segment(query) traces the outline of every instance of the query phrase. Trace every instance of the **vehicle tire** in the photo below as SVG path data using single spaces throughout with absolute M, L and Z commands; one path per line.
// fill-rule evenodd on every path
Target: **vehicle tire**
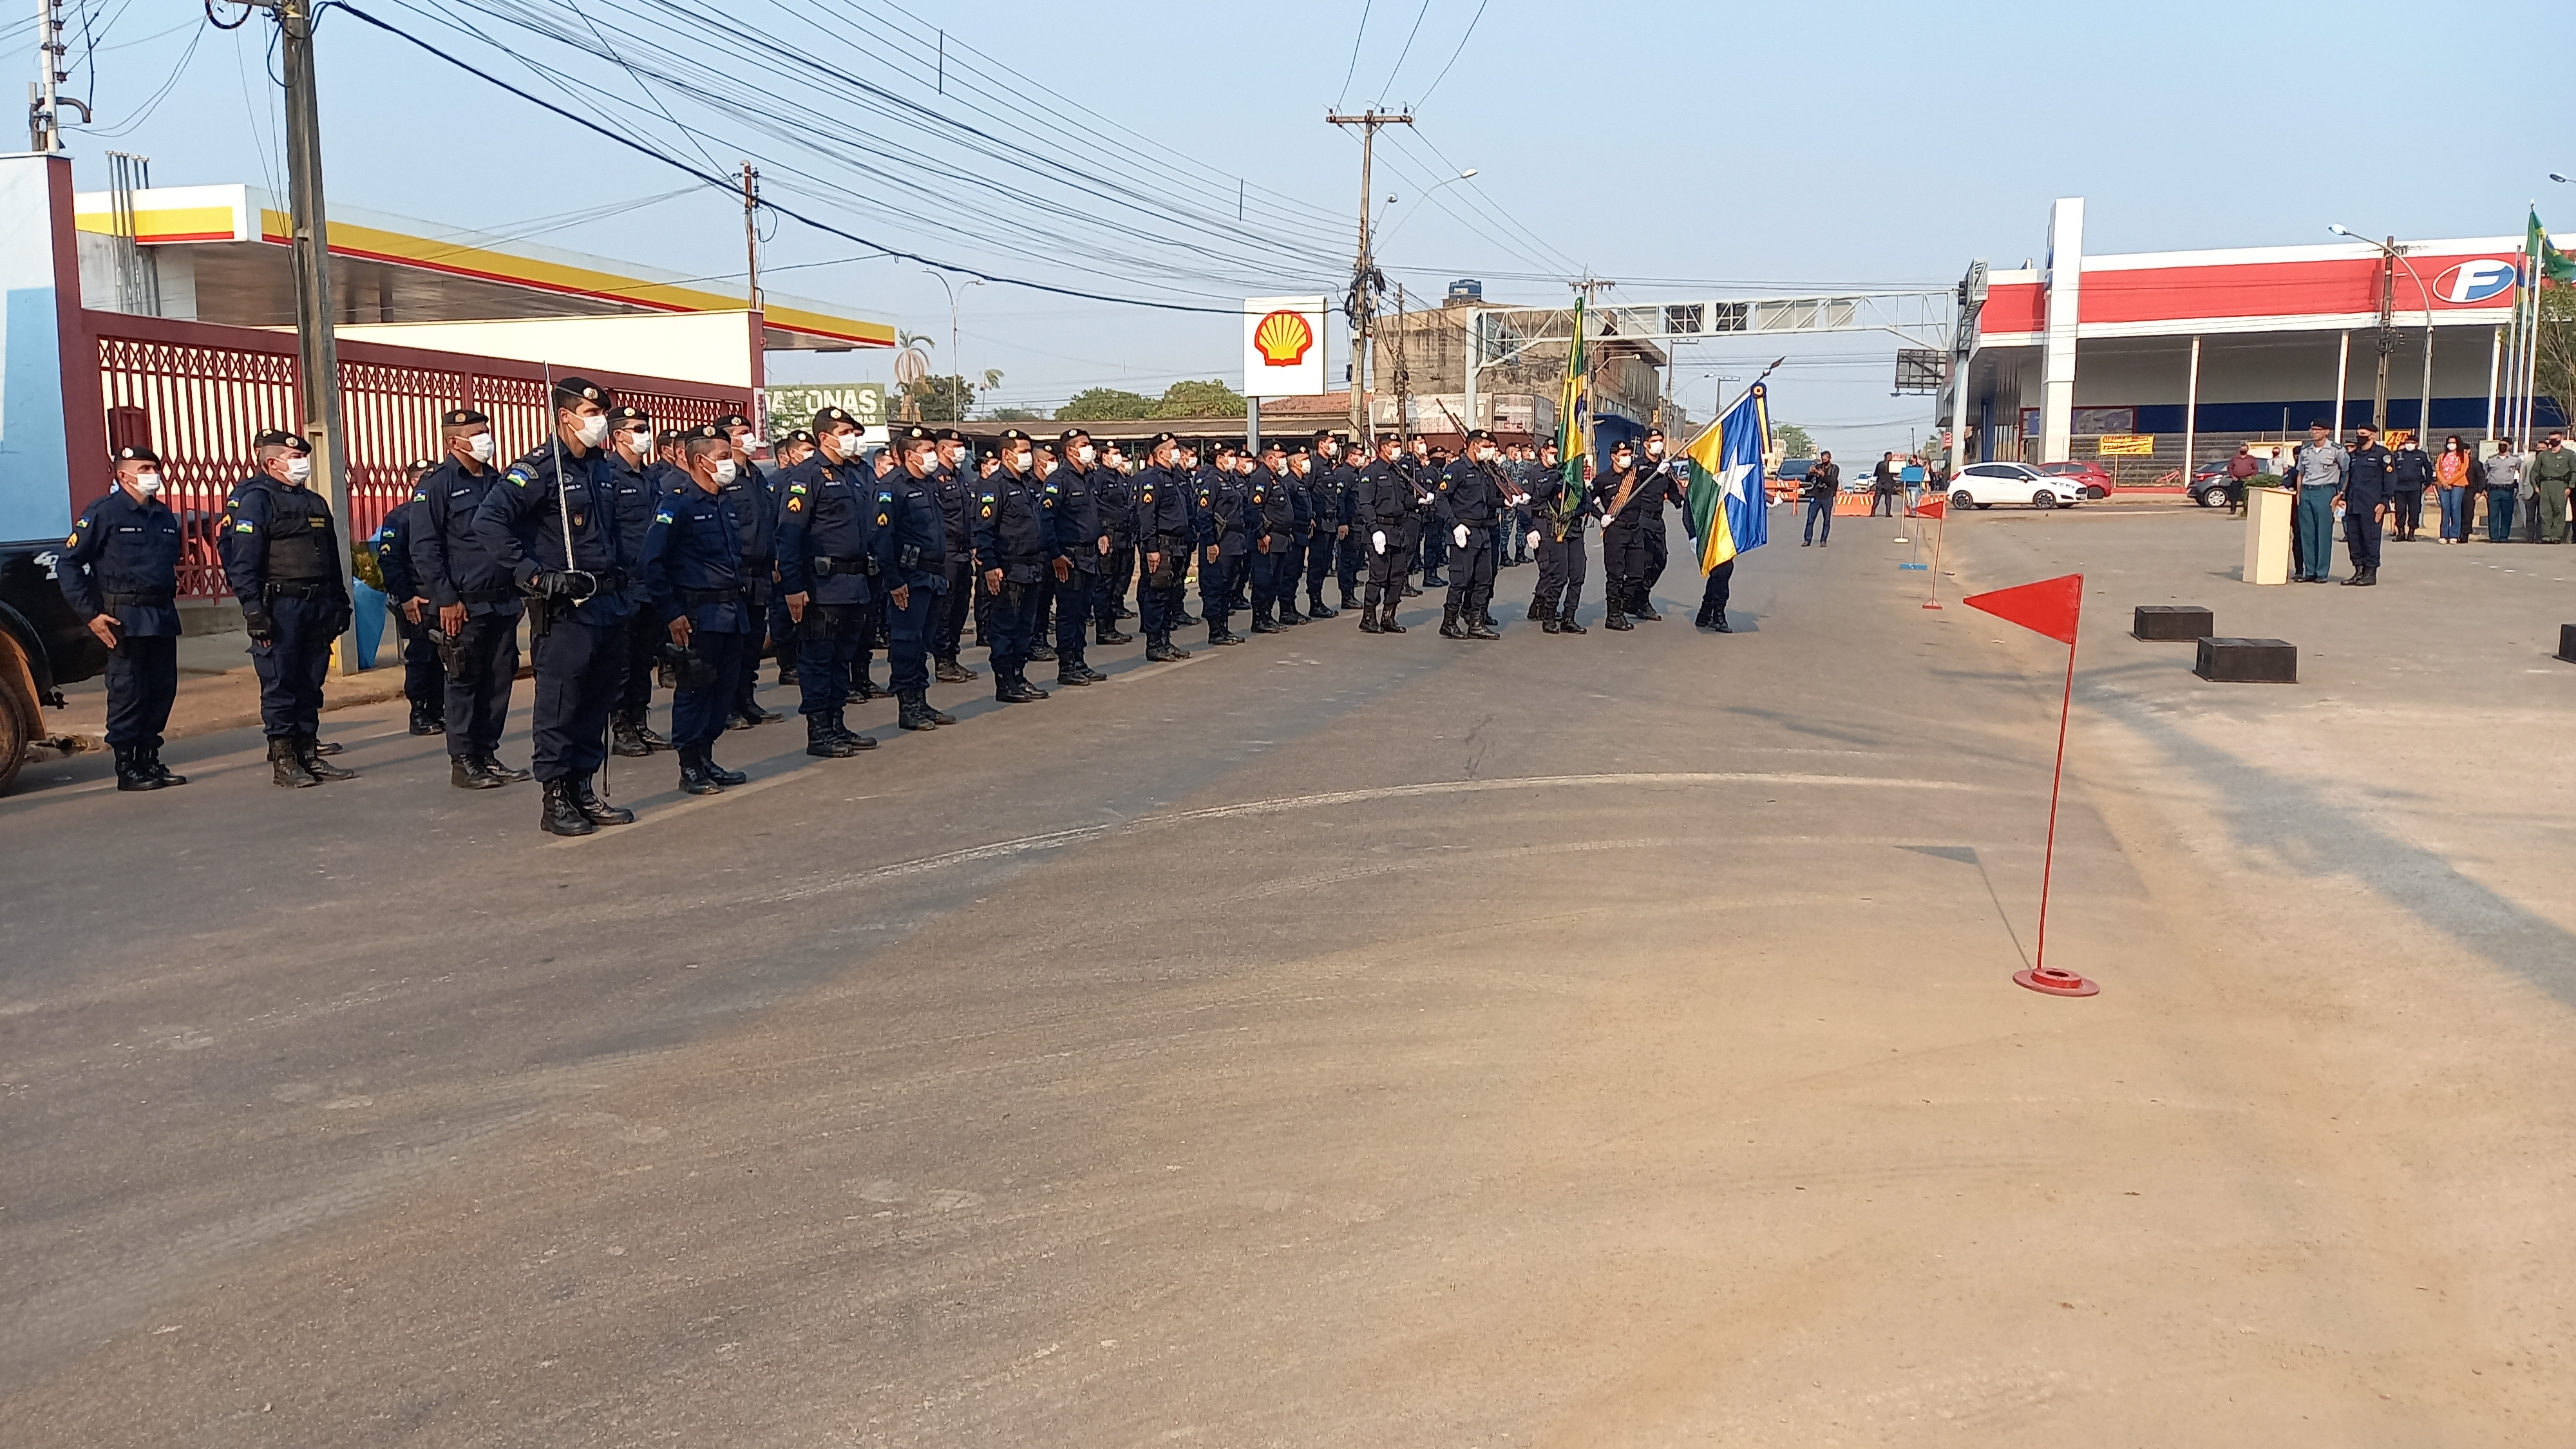
M 1978 506 L 1975 497 L 1969 490 L 1960 489 L 1952 492 L 1950 496 L 1950 501 L 1953 507 L 1963 509 L 1972 508 Z
M 2034 507 L 2045 510 L 2059 507 L 2055 493 L 2047 490 L 2041 490 L 2034 493 L 2031 501 Z
M 2101 485 L 2087 485 L 2082 490 L 2084 498 L 2089 501 L 2099 501 L 2107 498 L 2109 490 Z
M 0 795 L 7 792 L 23 764 L 40 722 L 36 701 L 23 695 L 15 680 L 22 666 L 13 641 L 0 636 Z
M 2193 492 L 2192 497 L 2196 505 L 2205 509 L 2216 506 L 2216 501 L 2219 494 L 2219 490 L 2207 488 Z

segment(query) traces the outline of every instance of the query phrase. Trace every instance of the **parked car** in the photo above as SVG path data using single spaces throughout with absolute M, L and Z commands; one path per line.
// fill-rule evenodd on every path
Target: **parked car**
M 2033 465 L 2041 472 L 2052 476 L 2063 477 L 2075 482 L 2083 491 L 2086 498 L 2096 500 L 2106 499 L 2114 481 L 2110 473 L 2095 462 L 2071 461 Z
M 2231 503 L 2230 492 L 2231 480 L 2227 471 L 2228 464 L 2224 461 L 2204 466 L 2194 476 L 2188 488 L 2189 494 L 2198 505 L 2205 508 L 2225 507 Z
M 105 668 L 107 652 L 62 597 L 55 570 L 59 539 L 0 544 L 0 792 L 6 792 L 24 762 L 30 742 L 41 733 L 41 707 L 65 707 L 61 686 L 94 677 Z
M 2086 500 L 2086 492 L 2073 478 L 2042 472 L 2037 466 L 2013 462 L 1989 462 L 1970 465 L 1950 483 L 1949 498 L 1954 507 L 1984 509 L 1999 503 L 2026 503 L 2041 510 L 2074 505 Z

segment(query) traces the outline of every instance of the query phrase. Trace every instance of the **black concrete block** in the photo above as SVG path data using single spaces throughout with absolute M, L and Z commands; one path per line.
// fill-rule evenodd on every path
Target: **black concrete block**
M 2134 612 L 2133 637 L 2143 641 L 2181 642 L 2210 637 L 2214 632 L 2214 616 L 2211 610 L 2197 606 L 2169 605 L 2165 606 L 2137 606 Z
M 2566 624 L 2561 627 L 2561 643 L 2556 658 L 2571 662 L 2576 662 L 2576 624 Z
M 2194 672 L 2203 679 L 2218 682 L 2297 683 L 2297 650 L 2294 644 L 2275 639 L 2200 637 Z

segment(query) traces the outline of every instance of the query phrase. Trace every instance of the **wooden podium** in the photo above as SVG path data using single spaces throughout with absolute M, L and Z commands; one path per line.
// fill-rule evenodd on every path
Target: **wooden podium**
M 2289 580 L 2295 498 L 2292 488 L 2248 488 L 2243 567 L 2243 580 L 2253 584 L 2286 584 Z

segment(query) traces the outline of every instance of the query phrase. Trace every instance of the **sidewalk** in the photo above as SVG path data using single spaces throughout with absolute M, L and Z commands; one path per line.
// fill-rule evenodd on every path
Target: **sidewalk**
M 247 635 L 235 632 L 181 637 L 178 650 L 180 680 L 165 738 L 177 739 L 259 724 L 258 680 L 249 661 Z M 106 699 L 102 677 L 63 687 L 67 709 L 45 709 L 31 760 L 104 750 Z M 324 711 L 377 702 L 401 695 L 400 642 L 389 626 L 379 644 L 376 667 L 350 676 L 334 673 L 325 683 Z

